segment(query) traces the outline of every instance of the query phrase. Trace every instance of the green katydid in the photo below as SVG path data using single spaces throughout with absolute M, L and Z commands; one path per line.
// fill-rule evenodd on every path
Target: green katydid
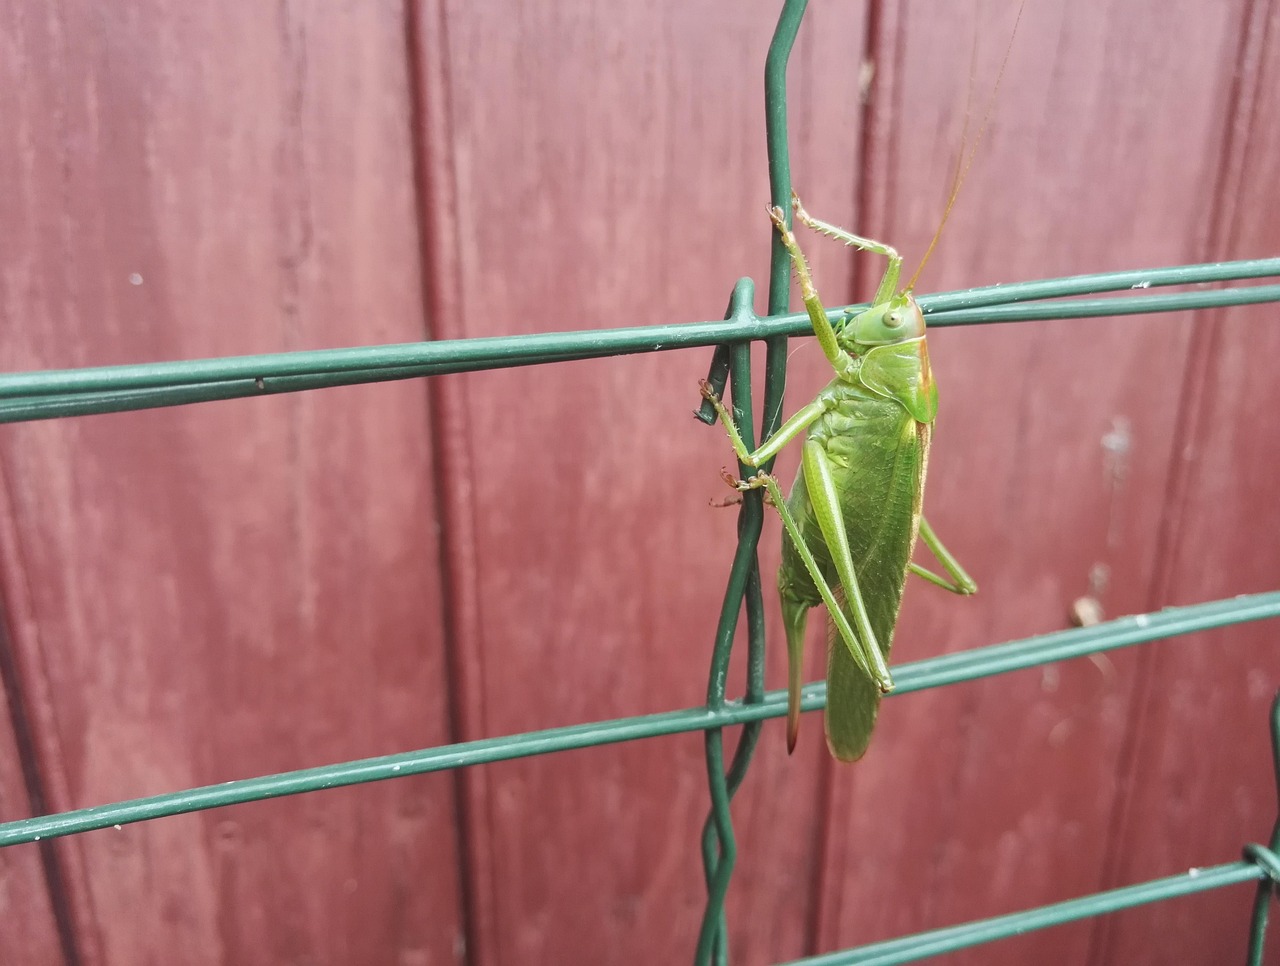
M 930 441 L 938 397 L 929 363 L 923 315 L 911 291 L 940 236 L 986 128 L 1013 41 L 1012 37 L 972 150 L 958 164 L 945 212 L 915 275 L 899 292 L 902 259 L 894 248 L 812 218 L 792 193 L 795 219 L 814 230 L 862 250 L 886 256 L 889 261 L 869 309 L 845 317 L 838 329 L 831 324 L 810 275 L 807 263 L 780 207 L 769 208 L 770 217 L 790 256 L 804 303 L 820 346 L 835 371 L 835 379 L 753 452 L 747 449 L 724 405 L 704 380 L 701 392 L 714 406 L 741 463 L 754 468 L 769 461 L 790 441 L 804 434 L 800 471 L 788 500 L 773 476 L 761 472 L 744 480 L 725 477 L 739 491 L 764 487 L 783 520 L 784 535 L 778 583 L 788 647 L 788 750 L 793 751 L 798 736 L 805 627 L 809 609 L 823 603 L 831 619 L 828 644 L 826 735 L 831 754 L 843 761 L 857 761 L 867 750 L 882 696 L 894 687 L 887 662 L 907 574 L 914 573 L 954 593 L 971 596 L 978 588 L 921 515 Z M 947 573 L 944 577 L 910 561 L 918 537 L 923 540 Z
M 793 750 L 797 739 L 805 627 L 809 608 L 825 603 L 833 624 L 828 653 L 826 731 L 829 748 L 838 760 L 856 761 L 867 749 L 882 695 L 893 689 L 887 659 L 907 573 L 915 573 L 957 594 L 973 594 L 977 586 L 934 534 L 920 513 L 931 432 L 937 408 L 937 392 L 929 365 L 923 315 L 910 291 L 897 292 L 902 259 L 892 247 L 852 234 L 810 217 L 793 195 L 795 218 L 813 229 L 854 246 L 888 256 L 889 263 L 870 308 L 847 319 L 838 331 L 832 326 L 812 282 L 805 258 L 779 207 L 769 213 L 791 257 L 805 305 L 824 353 L 836 372 L 835 379 L 754 452 L 748 451 L 723 404 L 704 381 L 703 394 L 713 403 L 741 462 L 753 468 L 773 458 L 789 442 L 805 432 L 800 472 L 789 499 L 785 499 L 775 478 L 763 473 L 730 484 L 741 490 L 765 487 L 786 528 L 778 582 L 789 655 L 788 749 Z M 948 572 L 945 578 L 909 561 L 919 535 Z

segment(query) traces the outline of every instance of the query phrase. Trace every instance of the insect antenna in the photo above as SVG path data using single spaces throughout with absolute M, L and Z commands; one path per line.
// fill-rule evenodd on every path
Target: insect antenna
M 981 144 L 994 111 L 1003 76 L 1011 55 L 1014 41 L 1027 0 L 1022 0 L 1019 6 L 1011 35 L 998 71 L 995 83 L 986 105 L 981 124 L 971 146 L 966 145 L 974 83 L 977 49 L 976 36 L 971 55 L 971 64 L 966 97 L 965 117 L 961 138 L 961 147 L 953 176 L 950 193 L 939 223 L 921 260 L 903 291 L 912 291 L 937 244 L 952 212 L 960 192 Z

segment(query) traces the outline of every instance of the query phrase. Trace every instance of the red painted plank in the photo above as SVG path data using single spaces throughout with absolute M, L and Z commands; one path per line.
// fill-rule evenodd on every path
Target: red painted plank
M 735 278 L 747 273 L 763 280 L 769 243 L 761 76 L 774 10 L 726 3 L 600 5 L 582 2 L 533 5 L 442 4 L 423 18 L 424 101 L 434 106 L 429 184 L 440 336 L 474 336 L 718 318 Z M 726 494 L 716 472 L 732 455 L 722 434 L 691 419 L 709 350 L 450 377 L 442 380 L 449 523 L 468 736 L 490 735 L 694 704 L 703 697 L 715 619 L 733 550 L 735 514 L 706 506 Z M 684 961 L 691 954 L 704 896 L 697 842 L 708 802 L 700 736 L 691 736 L 505 764 L 468 775 L 478 963 Z M 813 895 L 820 745 L 816 729 L 795 761 L 785 761 L 780 728 L 771 727 L 735 810 L 743 850 L 730 910 L 734 962 L 766 962 L 801 953 Z M 847 209 L 854 196 L 862 10 L 852 5 L 816 5 L 792 68 L 794 172 L 818 211 Z M 839 250 L 827 249 L 816 267 L 833 292 L 848 288 L 848 263 Z M 773 655 L 772 684 L 782 682 L 780 655 Z M 776 560 L 776 528 L 770 521 L 771 559 Z M 811 374 L 792 398 L 815 388 Z
M 0 463 L 5 489 L 7 586 L 24 588 L 13 631 L 54 808 L 74 807 L 447 741 L 446 696 L 427 395 L 420 382 L 17 427 L 0 434 Z M 36 17 L 14 3 L 1 16 L 22 82 L 2 85 L 14 145 L 0 156 L 2 218 L 0 367 L 51 367 L 411 340 L 423 333 L 403 12 L 394 2 L 306 10 L 249 3 L 211 8 L 143 1 L 112 6 L 70 3 Z M 61 843 L 84 963 L 449 962 L 460 939 L 452 780 L 441 776 L 327 793 L 93 833 Z
M 64 962 L 52 905 L 50 891 L 40 845 L 32 844 L 24 847 L 0 850 L 0 956 L 6 962 L 51 966 Z M 10 821 L 31 815 L 31 805 L 13 724 L 14 713 L 8 699 L 8 687 L 0 686 L 0 821 Z M 0 646 L 5 645 L 5 638 L 0 635 Z
M 1090 590 L 1092 573 L 1110 573 L 1100 600 L 1110 617 L 1150 606 L 1192 319 L 1182 316 L 1040 324 L 939 333 L 930 339 L 942 396 L 925 507 L 936 530 L 978 579 L 982 593 L 974 600 L 958 600 L 922 585 L 906 594 L 896 657 L 901 660 L 1062 628 L 1072 600 Z M 1139 658 L 1125 653 L 889 701 L 872 753 L 855 769 L 835 769 L 817 948 L 830 949 L 1086 894 L 1105 884 L 1112 857 L 1109 826 L 1123 780 L 1117 779 L 1141 682 Z M 1028 3 L 991 126 L 942 244 L 924 277 L 923 289 L 1200 260 L 1204 257 L 1243 4 L 1198 6 L 1174 17 L 1164 4 L 1125 1 L 1070 5 Z M 868 172 L 884 199 L 862 228 L 889 236 L 918 258 L 941 209 L 962 126 L 973 9 L 893 6 L 886 12 L 888 83 L 873 95 L 891 111 Z M 1075 962 L 1089 955 L 1091 928 L 1086 923 L 955 956 L 957 962 Z M 976 104 L 989 91 L 1018 3 L 982 4 Z M 1220 533 L 1217 546 L 1239 548 L 1242 533 Z M 1188 599 L 1207 599 L 1220 591 L 1201 583 Z
M 452 377 L 423 386 L 383 387 L 7 430 L 1 454 L 33 620 L 16 629 L 51 780 L 67 805 L 443 740 L 445 701 L 431 479 L 442 479 L 450 632 L 463 729 L 470 737 L 694 703 L 702 694 L 712 626 L 733 540 L 733 513 L 706 509 L 729 451 L 720 435 L 689 420 L 704 352 Z M 5 306 L 25 321 L 0 335 L 1 364 L 56 365 L 413 338 L 421 330 L 400 12 L 373 8 L 352 17 L 202 19 L 135 5 L 127 28 L 81 29 L 84 9 L 24 28 L 39 82 L 5 88 L 30 126 L 6 193 Z M 737 274 L 762 276 L 767 240 L 759 72 L 772 15 L 712 2 L 678 7 L 426 5 L 415 14 L 431 330 L 437 336 L 480 335 L 714 317 Z M 816 903 L 823 948 L 1090 891 L 1104 880 L 1115 772 L 1134 705 L 1135 661 L 1124 657 L 891 702 L 871 760 L 835 774 L 828 828 L 816 718 L 790 762 L 773 727 L 735 810 L 743 848 L 730 909 L 736 963 L 798 954 Z M 1189 321 L 1161 319 L 938 334 L 934 354 L 944 394 L 928 513 L 984 585 L 977 603 L 911 591 L 898 659 L 1055 627 L 1097 562 L 1113 569 L 1103 603 L 1112 614 L 1147 606 L 1170 462 L 1179 380 L 1133 380 L 1133 371 L 1182 372 Z M 1151 5 L 1029 10 L 995 127 L 925 288 L 1200 258 L 1231 73 L 1232 7 L 1167 21 Z M 449 957 L 458 927 L 449 785 L 432 779 L 250 807 L 73 840 L 64 850 L 88 961 L 276 961 L 322 949 L 344 959 Z M 497 766 L 467 776 L 474 962 L 685 959 L 702 905 L 695 836 L 707 803 L 699 740 L 690 737 Z M 922 248 L 942 200 L 968 61 L 968 20 L 939 16 L 904 27 L 906 61 L 878 65 L 897 107 L 871 149 L 870 211 L 854 212 L 861 9 L 814 7 L 793 68 L 795 179 L 818 214 Z M 1085 955 L 1088 926 L 1000 947 L 1008 961 Z M 835 303 L 848 291 L 850 263 L 835 246 L 812 246 L 821 289 Z M 792 405 L 825 378 L 813 345 L 798 345 Z M 982 62 L 991 68 L 1008 27 L 991 27 Z M 442 463 L 424 445 L 429 425 L 439 436 Z M 927 140 L 908 144 L 898 114 Z M 1128 434 L 1124 463 L 1106 445 Z
M 1114 831 L 1112 881 L 1125 882 L 1237 858 L 1244 841 L 1268 841 L 1277 807 L 1268 725 L 1270 705 L 1280 683 L 1276 625 L 1268 624 L 1203 635 L 1151 654 L 1143 663 L 1143 699 L 1131 715 L 1132 762 L 1123 777 L 1128 795 Z M 1179 436 L 1177 478 L 1166 513 L 1165 547 L 1159 589 L 1161 599 L 1177 603 L 1276 588 L 1280 581 L 1280 552 L 1274 536 L 1280 529 L 1275 483 L 1280 457 L 1280 427 L 1272 416 L 1280 406 L 1273 361 L 1280 349 L 1275 307 L 1259 306 L 1197 316 L 1188 388 L 1188 412 Z M 1273 254 L 1280 249 L 1280 230 L 1271 200 L 1280 174 L 1280 3 L 1256 3 L 1249 31 L 1242 37 L 1240 82 L 1214 224 L 1216 257 L 1231 258 Z M 1243 961 L 1253 889 L 1241 888 L 1173 906 L 1137 910 L 1097 929 L 1093 963 L 1138 963 Z M 1270 956 L 1280 956 L 1273 930 Z

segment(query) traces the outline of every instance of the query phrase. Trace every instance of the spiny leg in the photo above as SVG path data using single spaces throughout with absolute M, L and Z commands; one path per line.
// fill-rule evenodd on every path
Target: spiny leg
M 830 614 L 836 629 L 846 643 L 853 658 L 872 680 L 879 680 L 863 657 L 852 627 L 812 553 L 795 518 L 791 513 L 777 480 L 772 475 L 761 473 L 745 481 L 737 481 L 733 485 L 740 490 L 764 486 L 780 516 L 784 527 Z M 793 751 L 799 727 L 804 631 L 803 610 L 789 615 L 784 603 L 784 616 L 788 621 L 788 749 Z
M 941 576 L 915 563 L 909 563 L 909 570 L 934 584 L 954 593 L 962 595 L 972 595 L 978 591 L 976 583 L 967 573 L 958 561 L 942 543 L 922 516 L 920 522 L 920 537 L 943 566 L 951 580 Z
M 802 298 L 814 329 L 815 334 L 824 353 L 838 374 L 847 373 L 853 364 L 852 357 L 839 346 L 835 333 L 813 283 L 806 259 L 794 235 L 786 225 L 785 214 L 781 208 L 771 207 L 768 213 L 781 238 L 782 242 L 792 259 L 793 267 L 799 283 Z
M 805 431 L 810 424 L 831 408 L 832 402 L 822 395 L 790 417 L 769 439 L 753 452 L 748 450 L 727 408 L 706 380 L 701 380 L 699 384 L 702 395 L 712 403 L 722 424 L 727 432 L 735 452 L 741 462 L 755 468 L 778 454 L 785 445 Z
M 802 451 L 802 465 L 808 495 L 849 605 L 862 636 L 855 634 L 811 552 L 798 525 L 792 516 L 775 478 L 768 474 L 759 474 L 744 481 L 727 480 L 739 490 L 765 486 L 773 500 L 788 533 L 852 657 L 885 694 L 892 690 L 892 678 L 880 648 L 861 594 L 829 464 L 820 444 L 807 440 Z
M 736 489 L 752 489 L 764 486 L 780 516 L 784 526 L 826 606 L 832 612 L 832 618 L 841 634 L 847 641 L 856 641 L 857 637 L 839 606 L 834 593 L 824 578 L 817 562 L 804 539 L 802 531 L 788 507 L 784 496 L 774 476 L 762 473 L 747 480 L 734 482 Z M 864 670 L 874 678 L 875 673 L 859 658 Z M 857 655 L 856 646 L 851 645 L 856 659 Z
M 847 373 L 854 364 L 851 355 L 839 347 L 834 330 L 813 284 L 805 257 L 794 235 L 787 226 L 782 208 L 770 207 L 769 214 L 791 258 L 800 286 L 802 298 L 823 351 L 837 373 Z M 748 450 L 723 402 L 706 381 L 699 382 L 702 395 L 713 404 L 741 462 L 754 468 L 769 460 L 816 419 L 831 408 L 831 401 L 821 396 L 794 415 L 754 452 Z M 900 265 L 901 259 L 893 253 L 896 262 L 891 261 L 891 265 Z
M 845 636 L 844 640 L 855 660 L 869 672 L 871 678 L 883 694 L 893 689 L 891 676 L 864 602 L 856 572 L 830 463 L 820 443 L 807 439 L 802 451 L 802 466 L 809 498 L 817 521 L 860 634 L 860 640 Z
M 894 248 L 884 243 L 853 234 L 836 226 L 812 217 L 803 207 L 798 196 L 792 192 L 792 205 L 796 219 L 813 230 L 861 250 L 884 255 L 888 258 L 888 264 L 877 289 L 873 303 L 877 305 L 886 301 L 896 294 L 903 259 Z

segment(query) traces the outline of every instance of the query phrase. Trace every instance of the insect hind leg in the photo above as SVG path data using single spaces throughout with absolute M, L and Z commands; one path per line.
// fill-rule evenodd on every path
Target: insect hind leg
M 859 584 L 830 462 L 821 444 L 810 438 L 802 448 L 802 469 L 813 511 L 831 560 L 834 565 L 850 612 L 857 623 L 859 632 L 857 636 L 841 634 L 848 649 L 857 664 L 864 669 L 882 693 L 888 693 L 894 685 L 883 652 L 874 632 Z M 845 608 L 834 608 L 828 603 L 834 620 Z

